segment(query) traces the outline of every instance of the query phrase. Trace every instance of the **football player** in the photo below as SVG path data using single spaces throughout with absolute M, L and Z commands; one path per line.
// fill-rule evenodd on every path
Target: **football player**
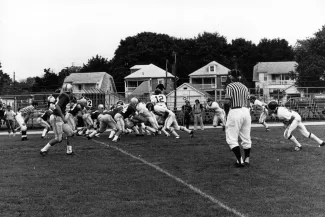
M 270 130 L 267 123 L 265 121 L 268 115 L 268 113 L 267 104 L 256 99 L 256 96 L 252 95 L 250 97 L 251 109 L 252 111 L 253 107 L 262 112 L 261 113 L 259 119 L 259 123 L 263 125 L 264 126 L 266 131 L 268 131 Z
M 28 140 L 27 135 L 27 123 L 29 119 L 33 114 L 34 113 L 36 108 L 37 108 L 38 104 L 36 101 L 32 101 L 31 105 L 30 105 L 19 110 L 19 111 L 15 117 L 16 120 L 19 125 L 19 126 L 21 130 L 21 141 Z
M 285 107 L 280 107 L 276 101 L 271 101 L 268 105 L 270 112 L 280 119 L 279 120 L 283 121 L 285 127 L 284 136 L 287 139 L 291 140 L 295 145 L 295 151 L 300 151 L 302 148 L 302 146 L 292 134 L 292 132 L 296 129 L 304 136 L 313 140 L 319 145 L 319 147 L 325 146 L 325 145 L 324 141 L 320 139 L 315 135 L 308 131 L 302 122 L 301 117 L 298 113 L 289 109 Z
M 63 133 L 66 133 L 67 137 L 67 151 L 67 155 L 73 155 L 72 147 L 70 144 L 70 139 L 73 135 L 73 131 L 70 126 L 71 125 L 67 124 L 67 119 L 66 119 L 64 114 L 66 110 L 67 105 L 70 101 L 71 96 L 72 98 L 72 93 L 73 89 L 71 84 L 67 83 L 63 84 L 61 92 L 55 105 L 55 110 L 54 108 L 53 113 L 50 117 L 50 121 L 52 128 L 54 132 L 55 138 L 51 140 L 40 150 L 40 154 L 44 156 L 48 154 L 48 152 L 49 148 L 58 143 L 61 143 L 63 138 Z
M 54 104 L 50 104 L 50 106 L 44 113 L 39 116 L 41 117 L 38 117 L 37 121 L 43 128 L 44 126 L 44 129 L 41 136 L 42 139 L 46 136 L 49 131 L 50 131 L 51 127 L 49 123 L 49 121 L 50 117 L 53 112 L 54 108 L 55 110 L 55 106 Z
M 213 122 L 213 126 L 216 127 L 217 127 L 219 121 L 221 121 L 221 126 L 222 124 L 223 131 L 225 131 L 226 121 L 225 115 L 225 111 L 221 108 L 217 102 L 213 101 L 212 97 L 207 99 L 207 104 L 206 108 L 209 109 L 213 110 L 215 114 L 214 115 Z

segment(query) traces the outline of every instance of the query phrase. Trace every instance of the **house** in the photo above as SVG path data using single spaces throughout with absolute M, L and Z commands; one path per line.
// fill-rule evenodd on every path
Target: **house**
M 136 65 L 130 68 L 131 74 L 125 77 L 125 96 L 135 95 L 139 96 L 140 95 L 150 95 L 155 89 L 157 85 L 161 83 L 164 84 L 167 93 L 173 89 L 174 81 L 174 76 L 170 73 L 158 67 L 153 64 L 147 65 Z M 167 81 L 167 86 L 165 85 Z
M 64 83 L 68 83 L 72 84 L 74 93 L 83 93 L 87 90 L 95 88 L 100 90 L 104 92 L 104 93 L 108 93 L 111 92 L 116 93 L 116 87 L 112 76 L 105 72 L 87 72 L 85 73 L 73 73 L 69 75 L 69 76 L 65 78 Z
M 81 97 L 81 95 L 88 97 L 91 101 L 92 107 L 97 107 L 98 104 L 108 104 L 112 101 L 114 101 L 116 97 L 111 97 L 111 93 L 115 94 L 117 93 L 115 84 L 112 76 L 105 72 L 89 72 L 85 73 L 73 73 L 69 75 L 69 76 L 65 78 L 64 83 L 68 83 L 72 84 L 74 93 L 77 97 Z
M 178 110 L 185 104 L 185 100 L 191 101 L 190 102 L 190 104 L 193 105 L 195 104 L 195 100 L 197 99 L 203 104 L 205 103 L 208 97 L 210 97 L 210 94 L 205 91 L 198 88 L 194 85 L 189 83 L 183 83 L 183 84 L 176 88 L 176 107 Z M 166 95 L 167 101 L 167 106 L 172 109 L 174 109 L 175 97 L 175 91 L 172 91 Z
M 284 102 L 288 97 L 301 96 L 295 84 L 295 80 L 292 80 L 289 76 L 290 73 L 295 71 L 295 69 L 298 63 L 294 61 L 287 61 L 285 62 L 260 62 L 254 66 L 253 71 L 253 81 L 255 82 L 255 86 L 257 90 L 262 91 L 265 100 L 268 101 L 277 98 L 279 93 L 285 93 Z
M 201 90 L 205 91 L 212 95 L 221 95 L 221 92 L 224 90 L 225 86 L 224 86 L 227 79 L 228 73 L 230 69 L 229 69 L 215 61 L 213 61 L 208 64 L 190 74 L 189 73 L 190 80 L 190 84 L 194 85 Z

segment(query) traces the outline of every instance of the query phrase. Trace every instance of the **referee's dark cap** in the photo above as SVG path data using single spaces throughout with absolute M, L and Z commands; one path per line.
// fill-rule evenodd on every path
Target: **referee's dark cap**
M 234 77 L 238 78 L 242 76 L 240 71 L 236 69 L 233 69 L 229 71 L 228 74 L 229 75 L 233 76 Z

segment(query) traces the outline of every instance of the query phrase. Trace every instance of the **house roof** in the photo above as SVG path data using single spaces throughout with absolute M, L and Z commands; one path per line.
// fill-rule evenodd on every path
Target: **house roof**
M 298 63 L 294 61 L 287 61 L 285 62 L 260 62 L 254 66 L 253 71 L 253 81 L 258 81 L 259 79 L 259 73 L 276 74 L 283 74 L 291 72 L 289 71 L 294 71 L 296 66 L 298 65 Z
M 142 66 L 142 68 L 127 76 L 123 79 L 136 78 L 159 78 L 166 77 L 166 71 L 158 67 L 153 64 L 148 64 L 150 65 L 146 65 Z M 171 73 L 167 72 L 167 77 L 174 77 Z M 133 68 L 132 66 L 131 70 Z
M 230 69 L 229 69 L 224 66 L 220 64 L 215 61 L 213 61 L 208 64 L 197 70 L 190 74 L 188 75 L 191 76 L 209 75 L 224 75 L 228 74 L 228 73 Z M 209 72 L 208 70 L 210 65 L 211 67 L 212 65 L 216 66 L 216 71 L 214 72 Z
M 97 88 L 90 88 L 88 89 L 82 89 L 82 92 L 90 94 L 99 93 L 104 94 L 106 93 L 102 90 Z
M 111 76 L 105 72 L 87 72 L 85 73 L 73 73 L 69 75 L 69 76 L 65 78 L 64 83 L 82 84 L 94 84 L 100 81 L 105 75 L 106 73 L 110 78 Z
M 145 93 L 149 93 L 149 81 L 145 81 L 141 83 L 132 93 L 132 95 L 141 95 Z
M 187 86 L 193 89 L 199 93 L 206 96 L 210 96 L 210 94 L 205 91 L 198 88 L 199 87 L 189 83 L 183 83 L 183 84 L 178 87 L 177 87 L 176 91 L 184 87 L 185 86 Z M 172 91 L 165 96 L 169 96 L 173 94 L 174 94 L 174 90 Z

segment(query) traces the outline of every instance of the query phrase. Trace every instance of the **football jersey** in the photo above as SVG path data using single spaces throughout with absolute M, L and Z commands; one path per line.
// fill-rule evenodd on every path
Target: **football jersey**
M 207 105 L 207 109 L 213 109 L 214 110 L 216 114 L 221 114 L 223 110 L 224 109 L 220 108 L 219 104 L 216 102 L 212 102 L 211 106 Z
M 32 114 L 35 110 L 35 108 L 31 105 L 26 107 L 25 107 L 20 110 L 20 113 L 23 115 L 28 115 Z
M 166 101 L 167 103 L 166 96 L 164 94 L 160 94 L 158 95 L 152 95 L 150 98 L 151 102 L 155 104 L 162 105 L 166 106 Z
M 45 113 L 43 113 L 40 117 L 45 121 L 47 121 L 50 117 L 53 112 L 52 110 L 46 110 Z
M 91 113 L 91 119 L 94 120 L 98 118 L 98 117 L 101 113 L 100 114 L 99 110 L 97 110 Z
M 285 107 L 278 107 L 276 114 L 276 115 L 280 120 L 289 121 L 292 117 L 292 116 L 297 119 L 300 119 L 301 118 L 299 114 L 296 112 L 289 109 Z
M 65 114 L 66 109 L 67 105 L 70 101 L 70 99 L 69 95 L 65 93 L 62 93 L 58 96 L 56 104 L 57 105 L 59 106 L 61 110 L 63 115 Z M 54 115 L 59 115 L 59 113 L 56 107 L 53 112 Z
M 264 110 L 266 105 L 267 105 L 267 104 L 256 99 L 253 104 L 254 105 L 255 105 L 258 110 Z
M 115 107 L 112 109 L 108 111 L 104 111 L 103 114 L 108 114 L 112 116 L 113 117 L 118 113 L 120 113 L 123 109 L 123 107 L 122 106 L 119 106 Z
M 120 113 L 121 113 L 124 119 L 128 118 L 130 116 L 135 114 L 136 110 L 135 105 L 133 104 L 128 104 L 130 105 L 126 105 Z
M 142 114 L 141 113 L 146 115 L 150 115 L 150 113 L 148 109 L 147 108 L 145 103 L 140 102 L 140 103 L 137 104 L 136 109 L 138 112 L 138 113 Z
M 77 115 L 80 110 L 81 112 L 81 106 L 80 105 L 75 103 L 72 107 L 70 107 L 68 112 L 74 116 L 76 116 Z

